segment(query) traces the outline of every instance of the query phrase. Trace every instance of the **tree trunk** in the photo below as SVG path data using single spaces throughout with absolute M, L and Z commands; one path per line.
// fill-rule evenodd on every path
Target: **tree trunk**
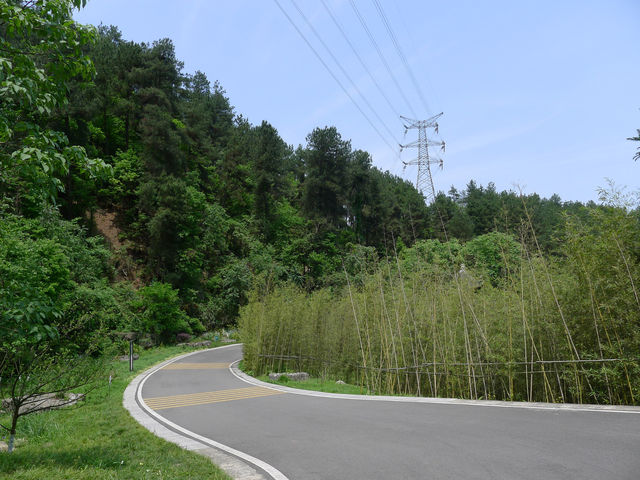
M 10 436 L 8 446 L 8 453 L 12 452 L 14 448 L 15 434 L 16 434 L 17 424 L 19 416 L 19 406 L 14 405 L 12 415 L 12 422 L 10 432 Z

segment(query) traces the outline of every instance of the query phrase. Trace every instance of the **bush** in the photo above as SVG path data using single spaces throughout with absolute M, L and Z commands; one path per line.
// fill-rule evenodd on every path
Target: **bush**
M 163 343 L 170 343 L 175 339 L 175 335 L 182 332 L 193 333 L 191 324 L 195 324 L 197 331 L 203 327 L 197 320 L 191 318 L 182 310 L 178 293 L 169 283 L 154 282 L 140 290 L 143 311 L 138 330 L 144 333 L 150 333 Z

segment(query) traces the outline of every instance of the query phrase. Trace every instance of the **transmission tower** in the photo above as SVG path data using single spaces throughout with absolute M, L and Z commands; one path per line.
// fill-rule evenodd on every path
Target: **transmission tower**
M 445 142 L 440 140 L 430 140 L 427 134 L 427 129 L 433 129 L 435 134 L 438 135 L 438 125 L 437 120 L 444 114 L 442 112 L 425 120 L 416 120 L 401 116 L 405 127 L 405 136 L 409 129 L 418 129 L 418 140 L 404 145 L 400 145 L 401 151 L 406 148 L 418 148 L 418 157 L 408 162 L 403 162 L 405 170 L 407 166 L 417 165 L 418 169 L 416 183 L 416 187 L 425 197 L 427 204 L 435 200 L 436 194 L 433 181 L 431 169 L 431 164 L 438 165 L 442 170 L 443 164 L 443 160 L 429 155 L 429 147 L 437 146 L 441 147 L 441 151 L 445 151 Z

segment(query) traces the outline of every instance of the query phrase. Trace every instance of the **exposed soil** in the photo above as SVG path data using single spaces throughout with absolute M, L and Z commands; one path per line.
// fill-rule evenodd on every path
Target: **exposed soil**
M 128 250 L 131 246 L 130 242 L 126 241 L 123 243 L 120 239 L 120 230 L 116 224 L 116 212 L 101 209 L 94 212 L 93 217 L 94 224 L 97 232 L 105 238 L 109 246 L 114 253 L 114 265 L 118 279 L 128 281 L 132 283 L 135 289 L 142 286 L 142 281 L 140 277 L 140 267 L 135 261 Z
M 122 250 L 123 245 L 119 238 L 120 231 L 115 224 L 116 213 L 104 210 L 98 210 L 94 212 L 93 218 L 97 230 L 108 242 L 113 250 Z

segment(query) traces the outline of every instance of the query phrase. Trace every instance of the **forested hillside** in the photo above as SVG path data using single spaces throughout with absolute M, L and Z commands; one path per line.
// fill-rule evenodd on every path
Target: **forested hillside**
M 0 300 L 4 325 L 19 325 L 26 318 L 42 338 L 81 325 L 77 349 L 95 332 L 134 331 L 147 335 L 146 342 L 175 342 L 177 333 L 198 333 L 236 325 L 240 308 L 253 298 L 244 318 L 257 318 L 256 306 L 277 297 L 298 302 L 297 321 L 286 334 L 316 325 L 302 305 L 311 300 L 319 311 L 344 301 L 332 333 L 321 329 L 305 338 L 291 338 L 282 349 L 277 315 L 257 330 L 272 330 L 273 337 L 253 337 L 252 325 L 245 324 L 255 369 L 267 368 L 260 355 L 319 355 L 320 346 L 311 354 L 302 345 L 337 335 L 338 344 L 355 334 L 361 343 L 343 346 L 353 358 L 340 360 L 351 373 L 369 359 L 379 369 L 402 368 L 427 362 L 467 362 L 463 370 L 449 373 L 475 378 L 468 367 L 473 363 L 503 362 L 504 376 L 491 388 L 476 385 L 438 390 L 432 380 L 430 394 L 463 395 L 556 400 L 637 402 L 640 257 L 638 210 L 609 194 L 601 205 L 570 202 L 478 185 L 471 179 L 463 191 L 450 190 L 428 205 L 410 182 L 374 167 L 375 160 L 330 126 L 320 126 L 308 134 L 305 145 L 289 146 L 267 120 L 245 118 L 235 110 L 222 85 L 200 72 L 185 72 L 169 38 L 141 44 L 126 40 L 116 27 L 78 28 L 66 24 L 71 12 L 64 6 L 26 13 L 20 1 L 2 9 L 0 152 Z M 514 394 L 514 381 L 527 391 L 535 382 L 513 377 L 506 363 L 537 358 L 539 348 L 547 358 L 624 358 L 627 362 L 608 372 L 598 363 L 593 377 L 581 371 L 555 372 L 557 387 L 536 379 L 545 395 Z M 375 390 L 424 391 L 430 377 L 393 379 L 377 371 L 365 378 Z M 394 309 L 380 304 L 375 318 L 398 319 L 397 327 L 375 332 L 373 320 L 354 334 L 353 322 L 373 301 L 386 303 L 393 294 Z M 539 343 L 557 335 L 569 339 L 567 349 Z M 453 323 L 439 331 L 428 319 L 441 313 Z M 451 285 L 459 303 L 437 306 Z M 423 294 L 435 297 L 427 310 L 413 310 Z M 398 363 L 400 345 L 414 353 Z M 535 334 L 521 323 L 526 316 L 538 330 Z M 566 378 L 573 373 L 577 380 L 568 387 Z M 460 271 L 469 272 L 462 288 Z M 500 348 L 487 340 L 493 334 Z M 283 309 L 275 304 L 269 314 Z

